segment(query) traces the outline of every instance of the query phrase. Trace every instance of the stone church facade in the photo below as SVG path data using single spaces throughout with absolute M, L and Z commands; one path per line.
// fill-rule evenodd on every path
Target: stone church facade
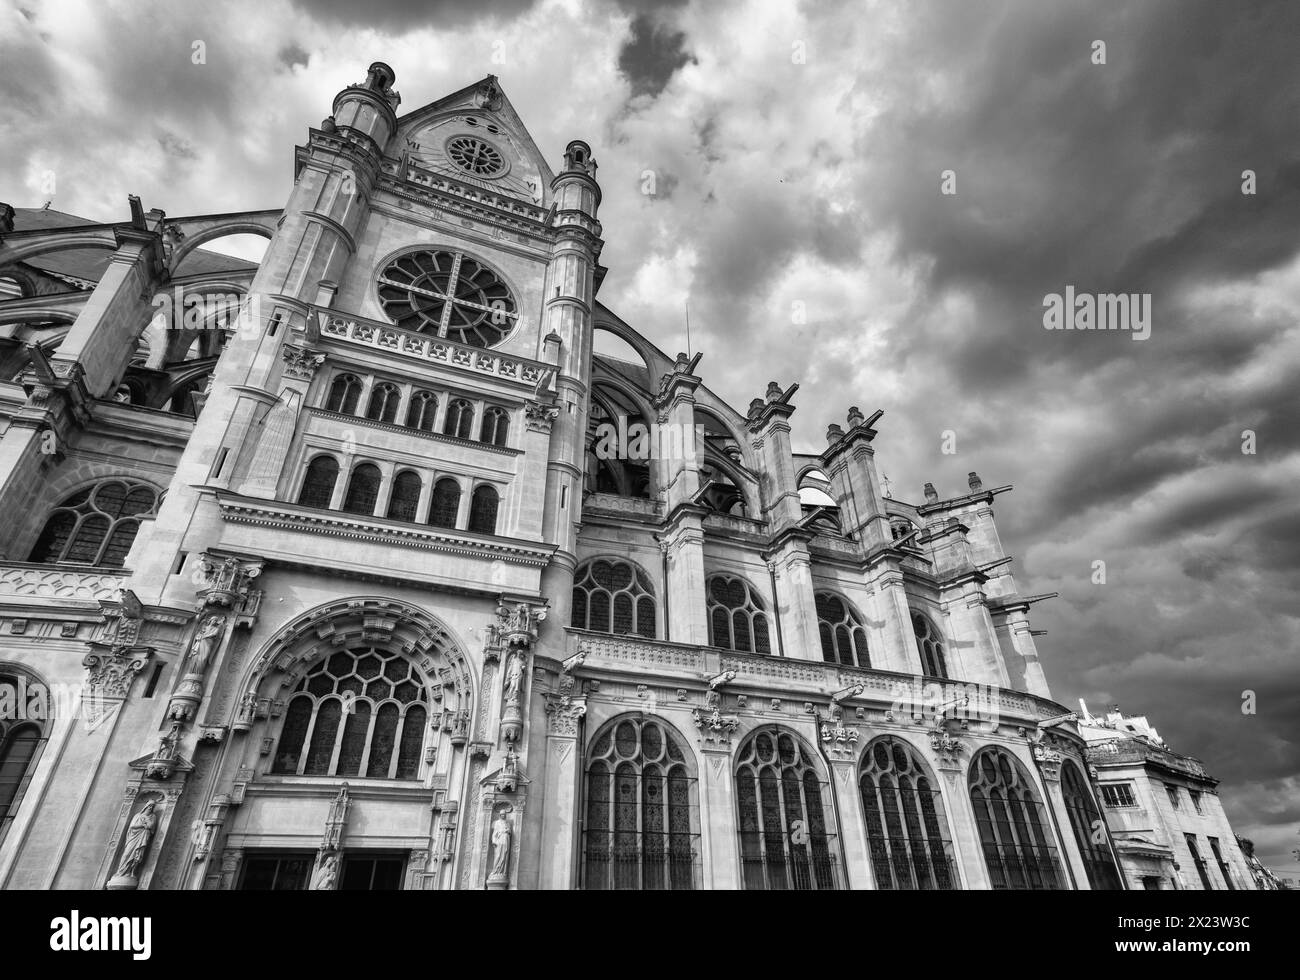
M 295 185 L 282 211 L 172 218 L 133 199 L 131 220 L 107 225 L 0 205 L 0 623 L 0 886 L 8 888 L 274 889 L 1048 889 L 1121 887 L 1076 720 L 1047 690 L 1023 596 L 994 527 L 993 497 L 974 472 L 962 493 L 907 504 L 885 492 L 872 447 L 877 419 L 851 407 L 815 456 L 791 450 L 795 387 L 773 384 L 741 411 L 719 400 L 696 372 L 700 358 L 664 354 L 597 299 L 604 274 L 596 162 L 587 143 L 571 141 L 553 172 L 493 76 L 402 116 L 391 68 L 376 62 L 295 152 Z M 224 260 L 201 245 L 236 232 L 270 238 L 260 264 Z M 623 356 L 595 352 L 601 334 L 617 337 Z

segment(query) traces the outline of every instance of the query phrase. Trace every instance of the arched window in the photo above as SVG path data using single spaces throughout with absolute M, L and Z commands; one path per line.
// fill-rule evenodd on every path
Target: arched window
M 469 439 L 471 434 L 474 410 L 472 405 L 469 401 L 462 399 L 454 399 L 448 404 L 447 413 L 444 421 L 443 434 Z
M 339 470 L 339 464 L 335 458 L 326 454 L 315 457 L 310 463 L 298 499 L 298 504 L 319 509 L 329 509 Z
M 834 844 L 834 824 L 829 812 L 830 788 L 820 777 L 820 769 L 812 756 L 792 734 L 773 725 L 757 730 L 740 749 L 736 773 L 743 883 L 746 889 L 786 890 L 835 889 L 840 887 Z
M 742 579 L 716 574 L 707 582 L 707 605 L 709 617 L 709 642 L 711 646 L 763 654 L 771 654 L 768 622 L 761 597 Z
M 943 642 L 932 621 L 925 615 L 914 612 L 912 616 L 914 631 L 922 665 L 923 675 L 944 678 L 949 676 L 947 670 Z
M 898 540 L 905 537 L 913 532 L 915 528 L 910 521 L 903 517 L 895 516 L 890 519 L 891 536 L 893 540 Z
M 817 592 L 815 596 L 815 606 L 818 618 L 820 639 L 824 660 L 831 663 L 839 663 L 847 666 L 870 667 L 865 629 L 855 610 L 842 598 L 830 592 Z
M 461 491 L 458 481 L 450 477 L 439 479 L 435 485 L 432 494 L 428 523 L 434 526 L 448 528 L 455 528 L 458 514 Z
M 572 627 L 619 635 L 634 633 L 652 639 L 656 637 L 656 611 L 653 585 L 643 571 L 630 563 L 612 559 L 597 559 L 587 563 L 577 571 L 573 592 Z
M 480 441 L 497 446 L 505 446 L 507 441 L 509 422 L 509 415 L 506 410 L 492 405 L 485 410 L 480 430 Z
M 405 521 L 415 521 L 422 485 L 421 477 L 413 471 L 407 470 L 398 474 L 394 480 L 387 513 L 388 518 Z
M 867 827 L 869 851 L 878 888 L 897 890 L 950 890 L 960 887 L 940 789 L 930 770 L 915 751 L 905 743 L 887 736 L 869 743 L 863 755 L 859 782 Z
M 476 488 L 472 493 L 468 530 L 488 534 L 495 534 L 497 512 L 499 500 L 498 492 L 491 486 L 484 484 Z
M 51 706 L 48 687 L 27 672 L 6 666 L 0 668 L 0 704 L 8 709 L 0 713 L 0 841 L 16 813 L 48 736 Z
M 432 392 L 425 390 L 418 390 L 413 393 L 407 411 L 406 426 L 426 431 L 433 431 L 437 407 L 437 396 Z
M 53 563 L 58 562 L 115 567 L 121 567 L 138 531 L 141 519 L 155 516 L 159 495 L 152 487 L 135 481 L 112 479 L 82 490 L 63 501 L 51 514 L 29 558 L 32 563 Z
M 593 741 L 586 776 L 586 820 L 583 830 L 582 884 L 585 889 L 686 890 L 696 888 L 699 843 L 696 781 L 688 768 L 681 738 L 666 725 L 653 719 L 627 718 L 606 729 Z
M 408 779 L 419 778 L 428 713 L 427 683 L 415 665 L 403 654 L 373 647 L 359 647 L 335 653 L 317 663 L 299 682 L 285 712 L 273 772 L 285 774 Z
M 1063 887 L 1055 846 L 1051 842 L 1046 815 L 1025 769 L 1004 750 L 990 747 L 983 750 L 972 760 L 969 773 L 969 792 L 987 868 L 994 889 L 1031 890 L 1049 890 Z
M 400 393 L 397 387 L 390 383 L 385 382 L 374 385 L 372 389 L 365 416 L 369 419 L 384 422 L 391 422 L 395 420 L 400 401 Z
M 1071 760 L 1065 760 L 1062 765 L 1061 774 L 1062 793 L 1075 839 L 1084 862 L 1086 872 L 1091 888 L 1095 890 L 1116 890 L 1122 887 L 1112 855 L 1107 844 L 1107 830 L 1080 770 Z
M 369 516 L 374 514 L 381 478 L 380 470 L 374 464 L 362 463 L 355 467 L 350 477 L 342 509 L 348 513 Z
M 362 381 L 354 374 L 342 374 L 335 377 L 332 383 L 326 405 L 326 410 L 348 414 L 355 414 L 362 387 Z

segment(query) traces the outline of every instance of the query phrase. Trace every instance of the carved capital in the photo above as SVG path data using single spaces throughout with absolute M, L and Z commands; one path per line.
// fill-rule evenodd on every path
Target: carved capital
M 566 694 L 548 696 L 546 700 L 546 712 L 548 716 L 548 730 L 550 735 L 570 737 L 577 737 L 578 722 L 586 714 L 587 706 L 585 697 L 573 697 Z
M 251 584 L 262 572 L 265 560 L 205 551 L 200 557 L 195 577 L 197 585 L 198 607 L 200 611 L 209 606 L 218 606 L 232 609 L 236 615 L 236 626 L 251 626 L 256 617 L 261 599 L 261 591 L 252 588 Z
M 315 351 L 286 344 L 282 349 L 282 357 L 285 363 L 285 375 L 292 378 L 310 381 L 325 359 L 325 354 Z
M 90 643 L 91 651 L 82 662 L 87 671 L 83 696 L 83 705 L 86 723 L 93 727 L 107 710 L 109 703 L 124 701 L 128 695 L 132 681 L 153 655 L 151 647 L 114 645 Z
M 496 610 L 498 622 L 490 627 L 498 647 L 504 649 L 519 646 L 530 648 L 537 639 L 540 625 L 547 617 L 546 604 L 526 601 L 511 602 L 504 596 L 500 596 Z
M 554 421 L 558 417 L 560 410 L 557 406 L 540 401 L 528 400 L 525 404 L 524 409 L 525 423 L 528 431 L 547 433 L 551 431 Z

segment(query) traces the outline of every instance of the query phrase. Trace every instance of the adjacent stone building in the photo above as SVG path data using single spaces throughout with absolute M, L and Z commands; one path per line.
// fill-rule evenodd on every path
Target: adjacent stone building
M 0 885 L 10 888 L 803 889 L 1089 889 L 1121 886 L 1074 715 L 1051 699 L 1027 615 L 1038 597 L 1021 594 L 994 524 L 995 496 L 973 472 L 960 494 L 902 502 L 882 488 L 873 447 L 881 414 L 847 409 L 816 455 L 791 450 L 797 385 L 774 384 L 739 411 L 712 394 L 691 355 L 668 356 L 606 306 L 596 163 L 586 142 L 569 142 L 553 172 L 493 76 L 402 116 L 391 68 L 377 62 L 296 150 L 294 188 L 282 210 L 175 218 L 133 200 L 130 220 L 105 224 L 4 207 L 0 238 L 0 536 L 0 688 L 13 692 L 0 731 Z M 241 232 L 270 238 L 260 264 L 224 260 L 201 246 Z
M 1087 758 L 1096 771 L 1101 800 L 1116 854 L 1131 889 L 1257 890 L 1261 887 L 1249 857 L 1242 849 L 1228 821 L 1217 792 L 1218 780 L 1208 775 L 1200 760 L 1171 751 L 1144 716 L 1127 716 L 1113 709 L 1103 718 L 1094 718 L 1081 700 L 1082 717 L 1078 727 L 1087 744 Z

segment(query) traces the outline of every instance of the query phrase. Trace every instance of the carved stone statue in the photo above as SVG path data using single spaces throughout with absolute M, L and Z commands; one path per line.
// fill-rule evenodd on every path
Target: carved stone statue
M 504 698 L 506 702 L 518 701 L 524 670 L 524 654 L 517 652 L 511 655 L 506 670 L 504 685 Z
M 195 635 L 185 673 L 203 676 L 216 650 L 225 620 L 219 616 L 209 616 Z
M 320 862 L 313 875 L 310 887 L 313 890 L 334 890 L 337 876 L 337 857 L 331 854 L 324 857 Z
M 114 879 L 134 882 L 157 826 L 157 819 L 154 814 L 156 800 L 149 800 L 129 823 L 127 833 Z
M 511 819 L 508 811 L 502 810 L 492 825 L 491 840 L 493 851 L 493 861 L 489 877 L 493 879 L 502 880 L 507 879 L 513 830 Z

